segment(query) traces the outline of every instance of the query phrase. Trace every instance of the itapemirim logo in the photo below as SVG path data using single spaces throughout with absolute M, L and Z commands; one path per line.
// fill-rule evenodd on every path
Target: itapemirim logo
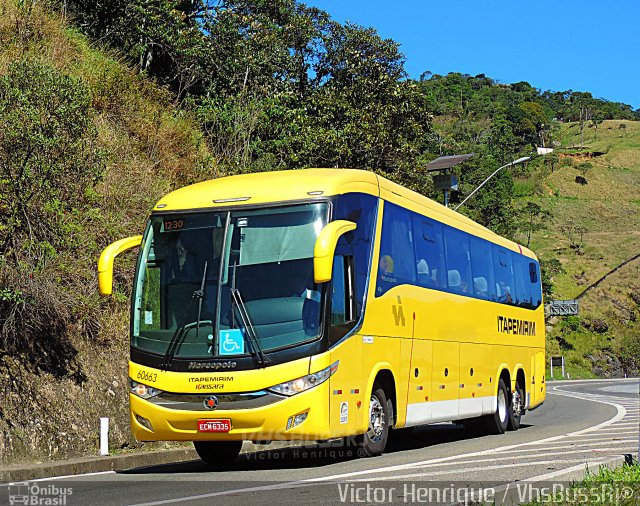
M 68 496 L 72 495 L 72 487 L 63 488 L 53 484 L 41 485 L 37 483 L 22 482 L 10 483 L 8 487 L 9 501 L 10 506 L 21 504 L 31 506 L 66 506 Z

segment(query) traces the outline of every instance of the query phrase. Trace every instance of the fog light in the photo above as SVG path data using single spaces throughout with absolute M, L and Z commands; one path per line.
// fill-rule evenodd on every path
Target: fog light
M 299 425 L 305 421 L 308 415 L 308 412 L 304 412 L 288 418 L 286 429 L 287 430 L 289 430 Z
M 138 423 L 144 427 L 152 432 L 153 432 L 153 428 L 150 421 L 147 419 L 135 413 L 135 417 Z

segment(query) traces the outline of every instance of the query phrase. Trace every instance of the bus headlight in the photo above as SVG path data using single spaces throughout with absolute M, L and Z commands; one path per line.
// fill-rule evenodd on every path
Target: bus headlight
M 312 388 L 322 383 L 335 373 L 339 364 L 337 360 L 334 364 L 322 370 L 315 373 L 286 382 L 280 384 L 269 388 L 268 390 L 281 395 L 290 396 L 294 395 Z
M 130 392 L 133 394 L 144 399 L 148 399 L 159 395 L 162 391 L 153 387 L 135 381 L 129 378 Z

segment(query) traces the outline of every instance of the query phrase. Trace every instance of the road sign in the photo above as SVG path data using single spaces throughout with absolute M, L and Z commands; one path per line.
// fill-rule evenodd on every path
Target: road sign
M 551 302 L 545 306 L 545 311 L 548 316 L 562 316 L 577 315 L 579 310 L 579 304 L 578 300 L 555 300 Z
M 565 357 L 562 356 L 558 357 L 551 357 L 550 360 L 550 372 L 552 379 L 554 376 L 554 371 L 553 373 L 554 366 L 557 367 L 561 367 L 562 378 L 566 377 L 565 376 L 565 363 L 564 358 Z

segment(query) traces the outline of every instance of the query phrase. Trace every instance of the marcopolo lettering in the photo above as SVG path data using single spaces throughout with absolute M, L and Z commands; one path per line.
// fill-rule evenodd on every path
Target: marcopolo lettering
M 502 316 L 498 316 L 497 319 L 498 332 L 509 334 L 532 336 L 536 336 L 536 323 L 532 321 L 509 318 Z
M 222 369 L 231 369 L 235 368 L 238 364 L 234 361 L 222 362 L 195 362 L 191 361 L 193 362 L 189 362 L 188 369 L 206 370 L 209 369 L 215 370 Z

